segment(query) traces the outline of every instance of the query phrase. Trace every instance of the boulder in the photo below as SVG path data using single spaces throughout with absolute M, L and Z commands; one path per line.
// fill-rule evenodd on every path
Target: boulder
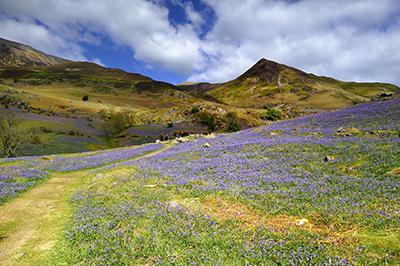
M 181 143 L 189 142 L 190 140 L 188 138 L 184 137 L 179 137 L 175 139 L 177 141 Z
M 345 137 L 351 136 L 358 135 L 362 133 L 362 131 L 360 129 L 352 127 L 350 128 L 342 128 L 342 127 L 338 129 L 337 134 L 337 135 L 342 136 L 347 136 Z
M 205 143 L 201 145 L 201 147 L 205 148 L 209 148 L 212 146 L 208 143 Z
M 336 157 L 328 155 L 324 158 L 324 162 L 330 162 L 336 160 Z
M 294 223 L 298 226 L 305 226 L 310 224 L 308 219 L 303 218 L 298 220 Z

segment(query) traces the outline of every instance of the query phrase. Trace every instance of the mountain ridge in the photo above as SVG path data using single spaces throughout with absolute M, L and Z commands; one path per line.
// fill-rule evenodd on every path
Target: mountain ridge
M 71 61 L 66 59 L 51 55 L 40 51 L 28 45 L 13 41 L 8 40 L 0 37 L 0 67 L 21 66 L 49 66 L 57 64 Z
M 331 77 L 319 76 L 311 73 L 307 73 L 299 69 L 262 58 L 245 72 L 234 79 L 210 88 L 207 93 L 220 101 L 231 105 L 243 107 L 261 107 L 267 105 L 291 104 L 301 108 L 328 109 L 336 109 L 350 106 L 354 104 L 370 100 L 384 93 L 392 93 L 400 90 L 398 86 L 392 84 L 377 82 L 352 82 L 338 80 Z

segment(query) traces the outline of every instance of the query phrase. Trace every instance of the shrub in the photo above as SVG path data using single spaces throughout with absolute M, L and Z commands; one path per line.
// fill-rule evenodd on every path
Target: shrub
M 200 123 L 207 126 L 209 131 L 215 131 L 216 129 L 216 123 L 215 119 L 211 115 L 205 114 L 201 117 Z
M 86 95 L 82 97 L 83 102 L 84 101 L 88 101 L 89 100 L 89 96 L 87 95 Z
M 200 111 L 199 107 L 195 106 L 193 108 L 192 106 L 191 113 L 193 114 L 198 113 Z
M 105 130 L 107 135 L 118 134 L 122 132 L 129 124 L 129 120 L 127 115 L 121 113 L 117 113 L 111 112 L 109 119 L 103 126 Z
M 281 119 L 282 115 L 280 110 L 274 108 L 270 108 L 261 115 L 261 118 L 265 120 L 273 121 L 277 121 L 277 120 Z
M 16 157 L 21 146 L 27 143 L 32 139 L 33 133 L 32 129 L 22 129 L 18 127 L 20 120 L 14 116 L 9 114 L 0 114 L 0 141 L 3 154 L 7 157 Z
M 225 132 L 235 132 L 241 130 L 240 123 L 239 125 L 237 114 L 232 112 L 230 112 L 225 116 L 224 120 L 226 124 Z

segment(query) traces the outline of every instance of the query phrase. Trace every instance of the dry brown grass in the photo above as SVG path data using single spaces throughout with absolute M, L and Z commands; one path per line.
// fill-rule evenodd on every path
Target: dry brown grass
M 194 211 L 201 211 L 221 221 L 234 220 L 240 223 L 245 229 L 254 229 L 261 226 L 266 227 L 274 231 L 301 230 L 324 233 L 325 233 L 331 230 L 327 227 L 313 224 L 307 219 L 301 217 L 287 216 L 286 215 L 270 216 L 265 215 L 258 211 L 248 207 L 241 203 L 232 201 L 218 197 L 211 196 L 202 200 L 186 198 L 187 199 L 179 199 L 174 202 Z

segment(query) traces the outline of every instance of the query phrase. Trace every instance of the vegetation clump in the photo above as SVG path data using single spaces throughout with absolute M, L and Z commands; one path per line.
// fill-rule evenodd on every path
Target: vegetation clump
M 280 110 L 275 108 L 268 108 L 261 116 L 262 119 L 272 121 L 276 121 L 281 119 L 282 118 L 282 114 Z
M 191 113 L 194 114 L 199 112 L 200 110 L 200 108 L 196 106 L 193 106 L 191 110 Z
M 125 130 L 129 124 L 129 117 L 123 113 L 119 113 L 111 112 L 109 116 L 107 121 L 104 123 L 103 127 L 105 131 L 108 136 L 118 134 Z
M 216 130 L 217 129 L 217 125 L 215 119 L 212 115 L 208 114 L 203 114 L 200 119 L 200 123 L 207 126 L 208 130 L 208 131 L 212 132 Z
M 29 142 L 34 135 L 34 131 L 31 129 L 23 129 L 19 127 L 19 120 L 14 116 L 7 114 L 0 114 L 0 142 L 3 153 L 5 157 L 16 157 L 21 146 Z M 34 139 L 37 141 L 37 138 Z
M 227 114 L 224 119 L 225 123 L 225 132 L 236 132 L 242 129 L 238 121 L 238 118 L 236 113 L 231 112 Z

